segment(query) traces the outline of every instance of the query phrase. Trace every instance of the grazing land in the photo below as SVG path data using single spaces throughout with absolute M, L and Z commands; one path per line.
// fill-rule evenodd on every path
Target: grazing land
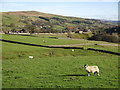
M 16 44 L 6 42 L 2 42 L 0 41 L 2 44 L 2 76 L 2 87 L 5 88 L 118 88 L 118 57 L 119 56 L 100 52 L 92 51 L 90 51 L 86 49 L 83 50 L 79 49 L 74 49 L 74 51 L 71 50 L 73 49 L 52 48 L 39 47 Z M 91 47 L 97 49 L 106 50 L 116 52 L 118 52 L 118 47 L 113 45 L 109 46 L 103 45 L 98 45 L 101 44 L 112 44 L 114 43 L 110 43 L 101 41 L 77 40 L 65 39 L 57 39 L 60 38 L 66 38 L 66 35 L 60 34 L 52 34 L 32 35 L 37 37 L 26 36 L 16 35 L 8 35 L 4 34 L 6 35 L 2 35 L 2 39 L 21 42 L 34 44 L 41 45 L 68 45 L 73 44 L 90 43 L 94 45 L 85 45 L 75 46 L 78 47 L 82 47 L 87 48 Z M 100 71 L 100 76 L 95 75 L 95 77 L 92 73 L 90 77 L 87 76 L 87 72 L 85 71 L 84 64 L 92 65 L 96 65 L 99 67 Z M 28 56 L 34 56 L 34 58 L 29 60 Z M 44 39 L 47 42 L 43 42 Z
M 84 40 L 82 39 L 57 39 L 60 38 L 65 38 L 68 36 L 65 34 L 43 34 L 37 35 L 28 36 L 14 35 L 8 35 L 4 34 L 6 35 L 2 35 L 2 39 L 16 41 L 27 43 L 41 45 L 47 45 L 45 46 L 50 45 L 69 45 L 73 46 L 73 45 L 77 47 L 83 47 L 87 49 L 87 48 L 91 48 L 105 50 L 116 52 L 120 52 L 118 50 L 118 45 L 114 43 L 112 43 L 101 41 Z M 89 44 L 87 45 L 79 45 L 81 44 Z M 103 44 L 104 45 L 99 45 L 99 44 Z M 45 42 L 42 41 L 44 40 Z M 33 38 L 32 36 L 33 36 L 34 36 Z M 35 36 L 37 36 L 36 38 Z M 114 46 L 115 45 L 117 46 Z

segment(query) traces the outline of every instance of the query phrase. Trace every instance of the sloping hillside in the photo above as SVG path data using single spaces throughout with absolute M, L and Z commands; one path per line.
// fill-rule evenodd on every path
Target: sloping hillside
M 3 12 L 2 15 L 2 27 L 3 25 L 2 30 L 5 31 L 19 31 L 24 29 L 26 32 L 30 32 L 29 30 L 31 29 L 33 33 L 36 32 L 45 32 L 43 33 L 48 32 L 46 33 L 52 32 L 50 33 L 55 32 L 53 33 L 57 32 L 61 33 L 62 32 L 74 32 L 79 30 L 79 31 L 81 30 L 87 32 L 91 32 L 104 29 L 107 28 L 116 26 L 117 25 L 109 22 L 105 22 L 100 20 L 93 19 L 89 19 L 73 17 L 62 16 L 58 15 L 50 14 L 34 11 L 18 11 L 16 12 Z M 32 30 L 31 28 L 32 26 Z
M 39 15 L 43 16 L 48 17 L 54 16 L 56 15 L 44 13 L 35 11 L 17 11 L 15 12 L 4 12 L 1 14 L 6 15 L 4 14 L 11 15 L 18 15 L 31 16 L 41 16 Z

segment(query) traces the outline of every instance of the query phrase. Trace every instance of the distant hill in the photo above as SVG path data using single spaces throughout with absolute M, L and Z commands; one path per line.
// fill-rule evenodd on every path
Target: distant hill
M 3 15 L 7 14 L 8 15 L 17 15 L 30 16 L 41 16 L 39 15 L 47 17 L 54 16 L 53 14 L 49 14 L 35 11 L 17 11 L 15 12 L 2 12 Z
M 109 22 L 114 24 L 118 24 L 118 21 L 116 20 L 117 21 L 113 20 L 102 20 L 105 22 Z
M 89 31 L 93 32 L 94 31 L 102 30 L 107 28 L 116 26 L 117 24 L 112 22 L 108 22 L 100 20 L 93 19 L 89 19 L 74 17 L 70 17 L 58 15 L 45 13 L 34 11 L 18 11 L 14 12 L 2 12 L 2 27 L 3 25 L 2 30 L 5 31 L 19 31 L 25 29 L 23 30 L 29 31 L 30 27 L 35 27 L 33 28 L 34 32 L 42 32 L 46 33 L 45 32 L 49 33 L 50 32 L 55 32 L 53 33 L 57 32 L 61 33 L 62 32 L 75 32 L 79 30 L 86 31 L 86 32 Z

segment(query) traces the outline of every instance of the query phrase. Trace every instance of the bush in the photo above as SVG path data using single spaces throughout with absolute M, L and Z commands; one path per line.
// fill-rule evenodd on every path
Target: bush
M 95 35 L 88 39 L 92 40 L 103 41 L 104 41 L 116 43 L 120 42 L 119 41 L 119 37 L 115 35 L 105 34 L 99 34 Z
M 69 33 L 68 36 L 69 38 L 82 39 L 88 39 L 88 36 L 85 34 L 77 34 L 79 33 L 73 34 Z

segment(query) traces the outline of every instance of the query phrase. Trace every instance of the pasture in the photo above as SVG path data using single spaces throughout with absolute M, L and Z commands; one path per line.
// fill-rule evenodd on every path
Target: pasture
M 16 44 L 4 42 L 2 42 L 2 87 L 5 88 L 118 88 L 118 57 L 119 56 L 110 54 L 92 51 L 76 49 L 73 52 L 72 49 L 52 48 L 47 48 L 31 46 Z M 49 35 L 38 35 L 38 37 L 23 36 L 11 35 L 3 35 L 2 38 L 6 40 L 10 40 L 29 43 L 41 45 L 65 45 L 69 44 L 90 43 L 107 43 L 109 42 L 104 42 L 81 40 L 77 40 L 59 39 L 49 38 Z M 85 71 L 84 64 L 93 65 L 98 65 L 98 66 L 100 70 L 100 76 L 95 75 L 95 77 L 92 73 L 90 77 L 87 76 L 87 72 Z M 116 46 L 107 46 L 91 45 L 93 46 L 87 45 L 89 46 L 82 46 L 85 47 L 90 47 L 113 51 L 118 52 Z M 29 60 L 28 56 L 34 56 L 34 58 Z M 43 39 L 47 41 L 45 44 L 42 40 L 44 40 Z

